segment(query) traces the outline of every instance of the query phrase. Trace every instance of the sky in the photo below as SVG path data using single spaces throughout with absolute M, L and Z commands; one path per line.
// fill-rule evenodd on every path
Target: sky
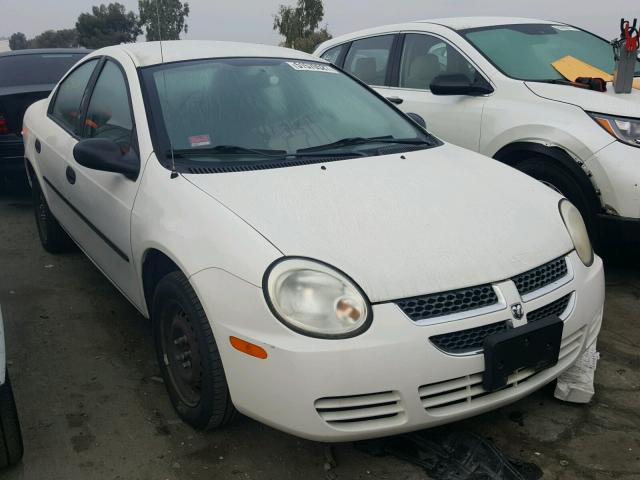
M 326 23 L 331 34 L 335 36 L 374 26 L 407 21 L 448 16 L 474 16 L 483 15 L 520 16 L 560 21 L 579 26 L 609 39 L 619 35 L 619 22 L 621 17 L 640 16 L 638 0 L 493 0 L 324 0 Z M 191 13 L 187 20 L 189 31 L 182 38 L 193 39 L 229 40 L 273 44 L 279 43 L 280 37 L 272 30 L 273 18 L 280 4 L 294 5 L 295 0 L 189 0 Z M 72 28 L 79 14 L 91 10 L 91 5 L 98 4 L 99 0 L 38 0 L 0 0 L 0 37 L 8 36 L 17 31 L 22 31 L 30 38 L 48 29 Z M 137 12 L 137 0 L 118 0 L 127 7 Z

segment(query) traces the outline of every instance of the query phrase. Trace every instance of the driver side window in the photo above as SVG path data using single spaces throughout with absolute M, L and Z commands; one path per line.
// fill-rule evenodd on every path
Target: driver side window
M 84 123 L 82 138 L 103 138 L 112 140 L 119 145 L 123 153 L 127 153 L 132 146 L 133 122 L 125 77 L 119 67 L 113 62 L 109 60 L 104 65 L 93 90 Z
M 456 49 L 448 43 L 439 38 L 424 34 L 406 34 L 401 59 L 399 86 L 405 88 L 429 90 L 431 83 L 437 75 L 448 74 L 461 74 L 467 77 L 472 83 L 478 74 L 472 64 Z

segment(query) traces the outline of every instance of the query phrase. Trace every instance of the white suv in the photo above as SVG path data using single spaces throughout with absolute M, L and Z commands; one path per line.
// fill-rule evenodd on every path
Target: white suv
M 611 84 L 605 93 L 568 86 L 550 63 L 570 55 L 609 73 L 615 69 L 611 44 L 595 35 L 570 25 L 538 20 L 506 18 L 450 18 L 378 27 L 333 39 L 320 45 L 315 53 L 369 84 L 404 111 L 425 116 L 429 131 L 445 140 L 497 159 L 527 173 L 560 191 L 580 209 L 594 237 L 601 242 L 614 240 L 640 242 L 640 92 L 624 95 L 614 93 Z

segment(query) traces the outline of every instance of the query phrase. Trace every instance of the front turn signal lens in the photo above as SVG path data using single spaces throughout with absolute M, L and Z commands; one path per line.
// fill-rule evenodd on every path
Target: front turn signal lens
M 230 335 L 230 342 L 233 347 L 237 350 L 251 356 L 261 359 L 266 359 L 268 356 L 267 352 L 263 348 L 259 346 L 242 339 Z

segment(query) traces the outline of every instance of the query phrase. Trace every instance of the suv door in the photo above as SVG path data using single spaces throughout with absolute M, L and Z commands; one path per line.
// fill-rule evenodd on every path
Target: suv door
M 487 96 L 443 95 L 435 95 L 430 92 L 430 85 L 434 78 L 441 74 L 463 74 L 473 81 L 482 74 L 475 67 L 460 51 L 447 41 L 434 35 L 419 33 L 409 33 L 402 35 L 397 82 L 394 87 L 377 88 L 386 97 L 398 97 L 399 106 L 403 111 L 417 113 L 426 120 L 428 130 L 444 140 L 463 147 L 478 151 L 479 145 L 483 107 Z

